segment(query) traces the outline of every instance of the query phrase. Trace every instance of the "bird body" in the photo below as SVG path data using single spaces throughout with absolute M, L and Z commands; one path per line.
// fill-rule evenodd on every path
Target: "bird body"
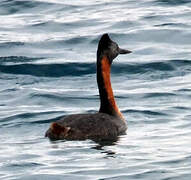
M 127 128 L 126 120 L 122 121 L 118 118 L 107 114 L 105 113 L 95 113 L 93 114 L 77 114 L 71 115 L 64 117 L 57 121 L 51 124 L 51 126 L 47 132 L 47 135 L 49 135 L 49 138 L 53 140 L 63 139 L 68 140 L 80 140 L 91 139 L 95 141 L 110 140 L 116 140 L 116 139 L 120 134 L 124 134 Z
M 125 134 L 127 128 L 127 124 L 122 114 L 117 106 L 113 93 L 110 78 L 110 72 L 112 63 L 114 58 L 119 54 L 124 54 L 131 53 L 131 51 L 119 48 L 117 44 L 111 40 L 108 34 L 104 34 L 101 38 L 98 45 L 97 56 L 97 82 L 99 91 L 100 99 L 100 108 L 98 113 L 90 114 L 77 114 L 66 116 L 57 121 L 52 123 L 46 133 L 46 136 L 53 140 L 57 140 L 61 139 L 66 140 L 80 140 L 91 139 L 95 141 L 112 140 L 117 140 L 119 135 Z

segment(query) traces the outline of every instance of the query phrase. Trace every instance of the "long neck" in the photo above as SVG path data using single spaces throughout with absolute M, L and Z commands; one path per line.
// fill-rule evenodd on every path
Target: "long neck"
M 100 100 L 100 108 L 99 112 L 104 113 L 122 118 L 124 118 L 123 117 L 116 104 L 113 93 L 110 78 L 110 72 L 111 66 L 108 58 L 106 57 L 108 56 L 103 56 L 102 58 L 97 60 L 97 81 L 99 90 Z

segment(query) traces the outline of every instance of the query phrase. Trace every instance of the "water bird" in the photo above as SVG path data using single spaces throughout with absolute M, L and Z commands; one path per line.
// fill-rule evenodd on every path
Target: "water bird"
M 47 137 L 51 140 L 83 140 L 90 139 L 94 141 L 115 141 L 119 135 L 125 134 L 127 129 L 127 123 L 119 109 L 114 98 L 113 92 L 110 79 L 110 71 L 113 60 L 120 54 L 126 54 L 131 53 L 131 51 L 124 49 L 119 48 L 118 44 L 110 39 L 109 34 L 103 34 L 98 44 L 97 55 L 97 83 L 99 91 L 100 101 L 100 107 L 99 112 L 90 114 L 74 114 L 66 116 L 52 123 L 51 124 L 45 135 Z

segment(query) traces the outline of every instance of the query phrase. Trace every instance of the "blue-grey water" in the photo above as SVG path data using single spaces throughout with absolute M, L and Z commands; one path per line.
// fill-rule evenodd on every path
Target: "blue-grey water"
M 13 180 L 46 180 L 64 180 L 104 180 L 108 179 L 119 180 L 191 180 L 191 175 L 191 41 L 191 0 L 142 0 L 138 1 L 132 0 L 98 0 L 94 1 L 86 0 L 0 0 L 0 7 L 0 179 Z M 96 70 L 95 66 L 97 45 L 100 36 L 106 32 L 122 47 L 133 51 L 132 54 L 117 57 L 112 67 L 112 84 L 117 103 L 128 123 L 127 135 L 120 137 L 119 141 L 112 145 L 101 146 L 89 140 L 84 141 L 51 142 L 43 136 L 50 123 L 62 116 L 77 113 L 85 113 L 96 112 L 99 108 L 99 98 L 96 81 Z

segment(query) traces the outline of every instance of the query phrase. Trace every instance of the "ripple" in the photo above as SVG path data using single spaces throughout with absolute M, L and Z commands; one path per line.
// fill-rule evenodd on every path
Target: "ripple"
M 95 73 L 95 64 L 91 64 L 73 63 L 69 63 L 67 64 L 46 64 L 42 65 L 38 64 L 29 64 L 11 65 L 7 66 L 3 65 L 0 65 L 0 71 L 4 73 L 19 74 L 30 75 L 37 76 L 52 77 L 71 76 L 75 76 L 84 75 L 92 73 Z
M 124 110 L 121 112 L 128 113 L 132 113 L 136 114 L 140 113 L 144 115 L 159 116 L 167 116 L 167 114 L 159 112 L 147 110 L 135 110 L 131 109 L 133 110 L 129 109 L 128 110 Z
M 154 2 L 156 2 L 163 5 L 170 5 L 168 6 L 173 5 L 178 5 L 176 6 L 181 5 L 186 4 L 191 2 L 188 0 L 157 0 Z
M 13 0 L 3 0 L 3 2 L 1 2 L 0 14 L 5 15 L 11 15 L 17 13 L 22 12 L 28 9 L 30 10 L 39 6 L 46 6 L 51 4 L 49 3 L 48 3 L 37 1 L 28 1 L 22 0 L 24 1 L 17 0 L 11 1 Z
M 47 112 L 38 112 L 28 113 L 30 112 L 16 114 L 14 115 L 10 115 L 7 117 L 5 117 L 0 120 L 1 124 L 1 127 L 13 127 L 24 126 L 28 124 L 45 124 L 50 123 L 59 119 L 64 115 L 68 113 L 65 111 L 49 111 Z M 18 120 L 17 121 L 17 122 L 14 121 Z M 57 115 L 60 114 L 59 116 Z M 27 121 L 24 120 L 26 119 Z
M 174 96 L 175 98 L 176 94 L 174 93 L 163 93 L 157 92 L 159 93 L 149 93 L 144 95 L 145 98 L 156 98 L 163 97 Z
M 31 64 L 27 63 L 27 64 L 5 65 L 0 65 L 0 71 L 4 73 L 19 74 L 28 75 L 50 77 L 72 76 L 77 76 L 81 75 L 94 74 L 96 73 L 96 67 L 95 63 L 75 63 L 53 64 Z M 135 74 L 152 73 L 156 73 L 156 71 L 163 72 L 173 72 L 173 76 L 175 74 L 179 75 L 179 74 L 183 75 L 189 72 L 191 69 L 190 67 L 191 61 L 187 60 L 170 60 L 172 61 L 162 62 L 155 62 L 139 64 L 121 64 L 123 63 L 113 65 L 112 69 L 112 73 L 117 74 Z M 16 62 L 17 61 L 21 62 L 30 61 L 41 59 L 42 58 L 34 58 L 16 57 L 2 58 L 3 62 L 8 61 Z M 168 73 L 166 75 L 168 78 Z M 169 75 L 172 76 L 170 73 Z
M 22 42 L 6 42 L 4 43 L 0 43 L 0 48 L 3 48 L 1 47 L 5 48 L 9 48 L 17 46 L 22 46 L 25 44 Z
M 6 57 L 0 57 L 0 64 L 7 64 L 5 65 L 10 64 L 8 65 L 12 64 L 16 65 L 15 64 L 23 63 L 27 63 L 32 62 L 43 59 L 45 58 L 32 57 L 18 56 L 8 56 Z

